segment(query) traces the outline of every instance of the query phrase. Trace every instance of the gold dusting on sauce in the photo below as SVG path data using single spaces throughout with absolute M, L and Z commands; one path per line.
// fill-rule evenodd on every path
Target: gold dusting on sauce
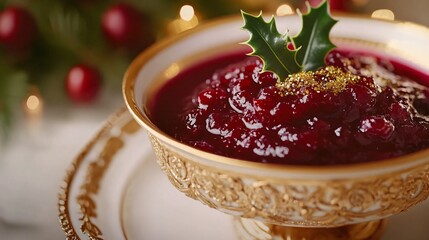
M 287 77 L 284 81 L 278 81 L 276 85 L 282 95 L 297 95 L 300 93 L 308 93 L 308 90 L 311 89 L 317 92 L 331 92 L 337 94 L 341 92 L 345 89 L 347 85 L 357 83 L 363 78 L 350 72 L 345 72 L 341 69 L 337 67 L 331 66 L 327 66 L 316 71 L 308 71 L 292 74 Z

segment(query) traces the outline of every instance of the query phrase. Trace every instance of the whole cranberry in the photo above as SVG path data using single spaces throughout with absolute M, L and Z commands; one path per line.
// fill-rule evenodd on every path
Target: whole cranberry
M 385 141 L 389 140 L 394 132 L 395 128 L 395 127 L 391 121 L 384 117 L 380 116 L 369 116 L 361 120 L 358 131 L 366 138 L 370 140 L 374 141 L 378 140 Z
M 3 10 L 0 14 L 0 43 L 10 50 L 14 51 L 25 50 L 31 46 L 35 39 L 37 34 L 37 28 L 34 17 L 25 9 L 20 7 L 14 6 L 10 6 Z
M 154 38 L 151 32 L 149 22 L 146 16 L 139 10 L 125 3 L 120 3 L 111 6 L 105 11 L 102 17 L 102 30 L 107 40 L 116 48 L 122 48 L 132 53 L 135 53 L 142 50 L 153 42 Z
M 94 101 L 96 98 L 100 89 L 101 83 L 101 75 L 98 70 L 90 66 L 82 64 L 79 64 L 72 67 L 69 71 L 66 77 L 65 81 L 65 85 L 66 91 L 70 99 L 77 103 L 88 103 Z
M 367 87 L 361 84 L 355 84 L 347 88 L 346 92 L 348 93 L 350 98 L 353 99 L 353 104 L 359 109 L 361 113 L 367 112 L 372 110 L 376 102 L 376 93 Z

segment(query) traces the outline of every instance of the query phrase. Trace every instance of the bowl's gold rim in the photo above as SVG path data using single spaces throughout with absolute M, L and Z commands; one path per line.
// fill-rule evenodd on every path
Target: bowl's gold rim
M 125 73 L 123 80 L 122 92 L 127 107 L 132 115 L 140 125 L 145 126 L 146 130 L 170 145 L 187 152 L 191 152 L 198 156 L 213 162 L 227 165 L 252 169 L 260 169 L 276 171 L 284 171 L 298 173 L 312 173 L 325 174 L 342 172 L 346 173 L 382 169 L 380 168 L 386 167 L 390 168 L 395 167 L 400 167 L 407 164 L 412 164 L 416 161 L 424 159 L 424 163 L 416 163 L 420 165 L 424 164 L 429 157 L 429 149 L 419 151 L 395 158 L 371 162 L 358 163 L 323 166 L 291 165 L 262 163 L 227 157 L 210 153 L 200 150 L 179 142 L 163 132 L 154 124 L 141 113 L 135 100 L 134 91 L 135 81 L 141 67 L 147 63 L 152 57 L 165 48 L 195 33 L 214 27 L 241 19 L 241 16 L 233 15 L 216 19 L 202 24 L 195 28 L 160 41 L 138 55 L 132 62 Z M 406 21 L 388 20 L 370 18 L 364 15 L 348 14 L 339 14 L 339 17 L 353 19 L 363 19 L 394 24 L 406 24 L 407 27 L 416 27 L 421 31 L 426 31 L 429 35 L 429 28 L 419 24 Z

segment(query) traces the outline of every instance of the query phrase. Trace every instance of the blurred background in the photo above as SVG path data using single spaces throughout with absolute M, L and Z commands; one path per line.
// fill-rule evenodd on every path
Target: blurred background
M 292 14 L 299 7 L 305 12 L 305 5 L 303 0 L 236 0 L 200 1 L 196 0 L 180 1 L 172 0 L 140 1 L 62 0 L 1 0 L 0 5 L 0 132 L 3 142 L 14 122 L 21 118 L 37 118 L 33 122 L 42 120 L 47 111 L 54 109 L 62 113 L 71 108 L 101 108 L 111 104 L 110 99 L 120 96 L 122 76 L 131 60 L 140 52 L 156 41 L 192 28 L 211 19 L 225 15 L 238 14 L 240 9 L 250 12 L 262 11 L 279 15 Z M 424 24 L 429 24 L 426 14 L 416 14 L 417 9 L 428 9 L 421 5 L 429 5 L 426 1 L 336 0 L 331 0 L 332 12 L 347 12 L 363 14 L 384 18 L 412 21 Z M 311 5 L 317 5 L 321 0 L 310 0 Z
M 123 105 L 121 90 L 122 77 L 127 67 L 136 55 L 155 42 L 195 27 L 214 18 L 226 15 L 238 14 L 240 9 L 256 13 L 261 10 L 278 16 L 293 14 L 298 7 L 305 13 L 305 5 L 303 0 L 221 0 L 214 1 L 194 0 L 181 1 L 173 0 L 134 0 L 123 1 L 101 0 L 0 0 L 0 239 L 60 239 L 64 236 L 58 223 L 56 211 L 56 198 L 60 183 L 68 165 L 90 137 L 94 134 L 107 116 Z M 348 13 L 368 15 L 376 18 L 393 19 L 429 25 L 429 19 L 425 10 L 429 9 L 429 1 L 335 0 L 331 0 L 331 9 L 334 13 Z M 321 1 L 311 0 L 311 5 L 316 5 Z

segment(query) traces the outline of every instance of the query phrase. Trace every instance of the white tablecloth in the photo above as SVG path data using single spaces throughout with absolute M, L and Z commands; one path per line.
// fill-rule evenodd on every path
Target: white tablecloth
M 124 105 L 120 93 L 114 94 L 105 94 L 99 102 L 86 106 L 45 106 L 43 117 L 39 127 L 30 127 L 24 115 L 18 116 L 11 129 L 9 138 L 0 146 L 0 239 L 12 240 L 31 239 L 35 240 L 58 239 L 64 239 L 65 235 L 60 228 L 57 211 L 57 195 L 66 170 L 75 156 L 86 143 L 98 130 L 103 121 L 113 112 Z

